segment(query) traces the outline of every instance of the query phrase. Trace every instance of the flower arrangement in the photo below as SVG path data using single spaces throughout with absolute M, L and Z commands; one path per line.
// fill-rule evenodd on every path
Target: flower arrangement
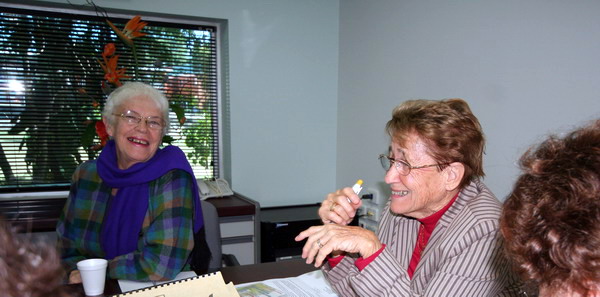
M 118 28 L 111 21 L 105 20 L 108 25 L 121 41 L 131 52 L 133 58 L 134 72 L 133 76 L 127 75 L 127 68 L 119 66 L 119 56 L 116 44 L 112 42 L 105 44 L 101 56 L 102 59 L 97 60 L 104 75 L 101 84 L 102 93 L 107 97 L 114 88 L 122 85 L 124 79 L 136 79 L 140 77 L 138 72 L 139 68 L 136 46 L 134 39 L 148 35 L 140 31 L 148 24 L 142 21 L 139 14 L 127 22 L 122 30 Z M 105 145 L 109 138 L 103 122 L 101 118 L 86 121 L 86 129 L 82 136 L 81 142 L 83 147 L 95 151 L 102 149 Z M 91 100 L 91 105 L 97 110 L 96 114 L 100 116 L 104 105 L 105 98 L 97 99 L 88 94 L 85 88 L 79 88 L 78 92 Z M 184 109 L 175 103 L 170 102 L 170 109 L 176 114 L 179 125 L 183 125 L 186 120 L 184 113 Z M 170 136 L 163 136 L 163 143 L 171 143 L 174 139 Z M 99 142 L 93 143 L 97 138 Z

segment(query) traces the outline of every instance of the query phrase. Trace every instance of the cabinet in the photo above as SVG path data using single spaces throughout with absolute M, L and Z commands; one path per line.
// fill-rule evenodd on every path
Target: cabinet
M 317 213 L 319 205 L 300 205 L 298 206 L 263 208 L 261 218 L 261 262 L 270 262 L 296 258 L 300 258 L 305 241 L 297 242 L 293 239 L 302 231 L 312 226 L 322 224 Z
M 263 208 L 261 211 L 261 262 L 271 262 L 292 259 L 301 257 L 303 247 L 306 241 L 306 239 L 297 243 L 294 239 L 299 233 L 312 226 L 323 224 L 318 214 L 319 204 L 312 205 L 302 205 L 282 207 Z M 358 215 L 349 225 L 358 226 Z
M 260 257 L 259 243 L 260 237 L 260 207 L 259 203 L 238 193 L 234 193 L 234 195 L 230 196 L 215 198 L 210 198 L 206 200 L 216 207 L 219 218 L 219 222 L 221 233 L 221 240 L 222 252 L 225 254 L 234 254 L 241 265 L 260 263 Z

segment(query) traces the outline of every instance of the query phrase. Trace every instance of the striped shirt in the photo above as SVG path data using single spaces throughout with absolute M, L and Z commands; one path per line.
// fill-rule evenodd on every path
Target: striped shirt
M 327 263 L 323 267 L 326 277 L 340 296 L 348 297 L 355 296 L 432 296 L 447 297 L 472 296 L 476 297 L 491 296 L 518 296 L 518 282 L 502 252 L 502 242 L 499 231 L 499 217 L 501 210 L 501 204 L 482 182 L 477 181 L 471 183 L 461 191 L 457 199 L 441 218 L 431 236 L 411 279 L 407 271 L 416 241 L 420 223 L 415 219 L 391 213 L 387 205 L 379 225 L 378 238 L 387 246 L 380 255 L 360 272 L 354 264 L 356 259 L 348 256 L 332 269 Z
M 187 173 L 181 170 L 172 170 L 160 178 L 149 183 L 149 204 L 139 236 L 136 251 L 109 259 L 108 277 L 116 279 L 143 280 L 168 280 L 173 278 L 186 267 L 189 255 L 193 248 L 193 203 L 192 188 L 193 178 Z M 89 161 L 80 165 L 74 174 L 69 196 L 57 226 L 57 233 L 63 261 L 69 271 L 76 269 L 76 263 L 82 259 L 96 257 L 103 258 L 104 254 L 100 240 L 100 233 L 105 212 L 112 198 L 111 189 L 103 183 L 98 175 L 95 161 Z

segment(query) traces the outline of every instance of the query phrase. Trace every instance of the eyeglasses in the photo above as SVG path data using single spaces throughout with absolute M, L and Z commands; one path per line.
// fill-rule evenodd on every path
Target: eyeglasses
M 151 116 L 147 117 L 143 117 L 138 113 L 134 111 L 128 110 L 123 113 L 119 114 L 113 113 L 114 116 L 118 116 L 125 120 L 126 123 L 130 125 L 137 125 L 141 123 L 142 119 L 145 120 L 147 127 L 154 130 L 162 130 L 165 125 L 163 119 L 159 117 Z
M 441 163 L 428 165 L 418 166 L 412 166 L 405 161 L 395 159 L 383 154 L 379 154 L 379 159 L 383 168 L 387 171 L 391 168 L 393 163 L 398 173 L 405 176 L 409 174 L 412 169 L 419 169 L 431 167 L 438 166 L 448 165 L 450 163 Z

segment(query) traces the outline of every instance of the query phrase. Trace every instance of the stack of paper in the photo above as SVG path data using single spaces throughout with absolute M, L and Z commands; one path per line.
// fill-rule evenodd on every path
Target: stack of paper
M 240 297 L 233 283 L 225 284 L 224 280 L 220 272 L 214 273 L 181 279 L 170 282 L 166 282 L 148 287 L 142 284 L 148 284 L 152 285 L 152 283 L 139 283 L 142 288 L 130 291 L 128 291 L 123 284 L 128 284 L 120 282 L 121 289 L 124 293 L 115 296 L 132 297 L 155 297 L 157 296 L 172 297 L 212 296 L 217 297 Z

